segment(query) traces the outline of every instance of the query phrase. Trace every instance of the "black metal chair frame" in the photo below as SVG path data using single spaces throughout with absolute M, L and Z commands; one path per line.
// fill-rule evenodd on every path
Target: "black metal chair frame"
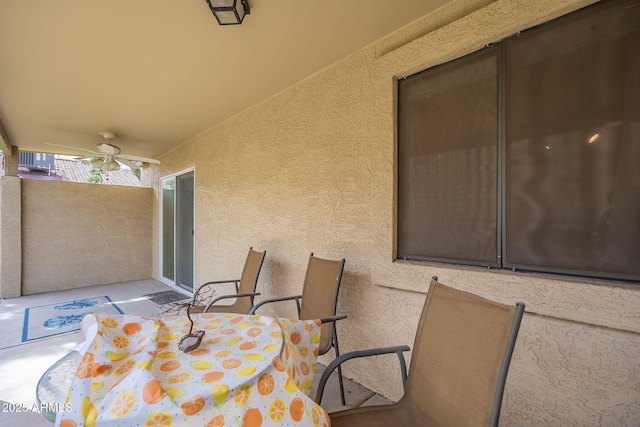
M 331 344 L 328 348 L 334 348 L 336 354 L 336 358 L 340 357 L 340 353 L 336 325 L 336 321 L 347 318 L 347 315 L 336 315 L 337 308 L 338 296 L 344 269 L 345 260 L 342 258 L 339 274 L 337 280 L 333 306 L 333 316 L 321 319 L 320 319 L 322 323 L 332 322 L 332 329 Z M 301 308 L 301 303 L 302 295 L 295 295 L 270 299 L 262 301 L 253 306 L 249 314 L 255 314 L 255 311 L 261 306 L 269 303 L 295 300 L 297 310 L 298 318 L 300 318 Z M 342 404 L 346 406 L 346 402 L 344 388 L 344 381 L 341 367 L 337 365 L 340 391 Z M 311 253 L 309 257 L 313 257 L 313 253 Z
M 335 359 L 327 366 L 320 379 L 316 393 L 315 402 L 320 405 L 325 387 L 331 373 L 342 364 L 351 359 L 374 356 L 389 354 L 396 354 L 399 360 L 403 387 L 406 392 L 408 377 L 406 363 L 403 353 L 410 350 L 410 346 L 404 345 L 387 347 L 355 351 L 343 354 Z M 499 419 L 507 376 L 521 322 L 524 312 L 525 304 L 521 302 L 516 302 L 516 312 L 510 333 L 505 353 L 502 361 L 495 395 L 491 422 L 491 426 L 497 427 Z M 437 276 L 434 276 L 432 280 L 437 281 Z
M 198 295 L 201 289 L 207 286 L 229 283 L 234 283 L 236 291 L 236 294 L 223 295 L 213 299 L 205 306 L 203 313 L 206 313 L 211 306 L 215 305 L 216 302 L 227 299 L 250 298 L 250 305 L 253 306 L 254 298 L 256 296 L 261 295 L 261 293 L 255 291 L 257 284 L 257 280 L 266 255 L 266 251 L 264 251 L 258 269 L 254 286 L 254 292 L 250 293 L 239 293 L 239 283 L 242 279 L 220 280 L 207 282 L 199 286 L 195 292 L 190 306 L 195 306 Z M 253 249 L 251 246 L 250 251 Z

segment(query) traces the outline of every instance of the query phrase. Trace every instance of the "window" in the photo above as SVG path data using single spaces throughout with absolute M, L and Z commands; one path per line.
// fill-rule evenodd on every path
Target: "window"
M 525 32 L 460 59 L 427 70 L 398 82 L 398 199 L 397 256 L 401 259 L 423 260 L 632 280 L 640 280 L 640 1 L 606 1 Z

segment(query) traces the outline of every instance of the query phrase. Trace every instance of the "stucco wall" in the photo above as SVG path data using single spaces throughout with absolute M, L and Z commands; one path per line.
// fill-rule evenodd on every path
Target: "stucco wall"
M 0 298 L 14 298 L 21 295 L 21 205 L 20 201 L 21 195 L 21 181 L 19 177 L 15 176 L 0 176 Z
M 144 188 L 33 180 L 24 179 L 22 183 L 22 236 L 23 258 L 22 293 L 25 295 L 56 290 L 145 279 L 151 277 L 151 245 L 152 189 Z
M 395 344 L 411 344 L 430 278 L 437 274 L 442 282 L 504 303 L 525 302 L 527 307 L 508 380 L 500 425 L 640 426 L 640 285 L 433 264 L 394 262 L 395 79 L 473 51 L 516 32 L 587 5 L 591 1 L 571 0 L 486 1 L 456 1 L 212 129 L 205 131 L 162 158 L 163 164 L 147 177 L 155 187 L 154 236 L 158 235 L 157 179 L 182 169 L 196 167 L 196 283 L 239 275 L 249 246 L 268 251 L 259 282 L 260 299 L 300 292 L 309 252 L 328 258 L 347 258 L 338 311 L 350 316 L 337 327 L 343 351 Z M 402 393 L 394 358 L 348 364 L 344 372 L 367 386 L 396 400 Z M 294 306 L 279 306 L 263 310 L 263 314 L 294 315 Z M 157 239 L 154 243 L 154 278 L 158 274 Z

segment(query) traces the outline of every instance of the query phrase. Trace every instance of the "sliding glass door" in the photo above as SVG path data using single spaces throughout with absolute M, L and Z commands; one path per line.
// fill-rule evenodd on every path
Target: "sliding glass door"
M 189 170 L 161 179 L 160 258 L 160 275 L 163 282 L 179 287 L 193 293 L 194 247 L 194 170 Z

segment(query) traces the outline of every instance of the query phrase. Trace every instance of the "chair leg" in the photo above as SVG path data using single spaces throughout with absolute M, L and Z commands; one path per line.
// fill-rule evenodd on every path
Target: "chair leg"
M 343 377 L 340 365 L 338 368 L 339 384 L 341 396 L 341 401 L 343 406 L 346 406 L 345 394 L 344 390 Z
M 346 402 L 344 388 L 344 384 L 341 366 L 339 364 L 338 369 L 338 375 L 341 398 L 341 402 L 343 406 L 346 406 Z M 335 322 L 333 322 L 333 347 L 335 348 L 336 358 L 340 356 L 339 346 L 338 343 L 337 332 Z

